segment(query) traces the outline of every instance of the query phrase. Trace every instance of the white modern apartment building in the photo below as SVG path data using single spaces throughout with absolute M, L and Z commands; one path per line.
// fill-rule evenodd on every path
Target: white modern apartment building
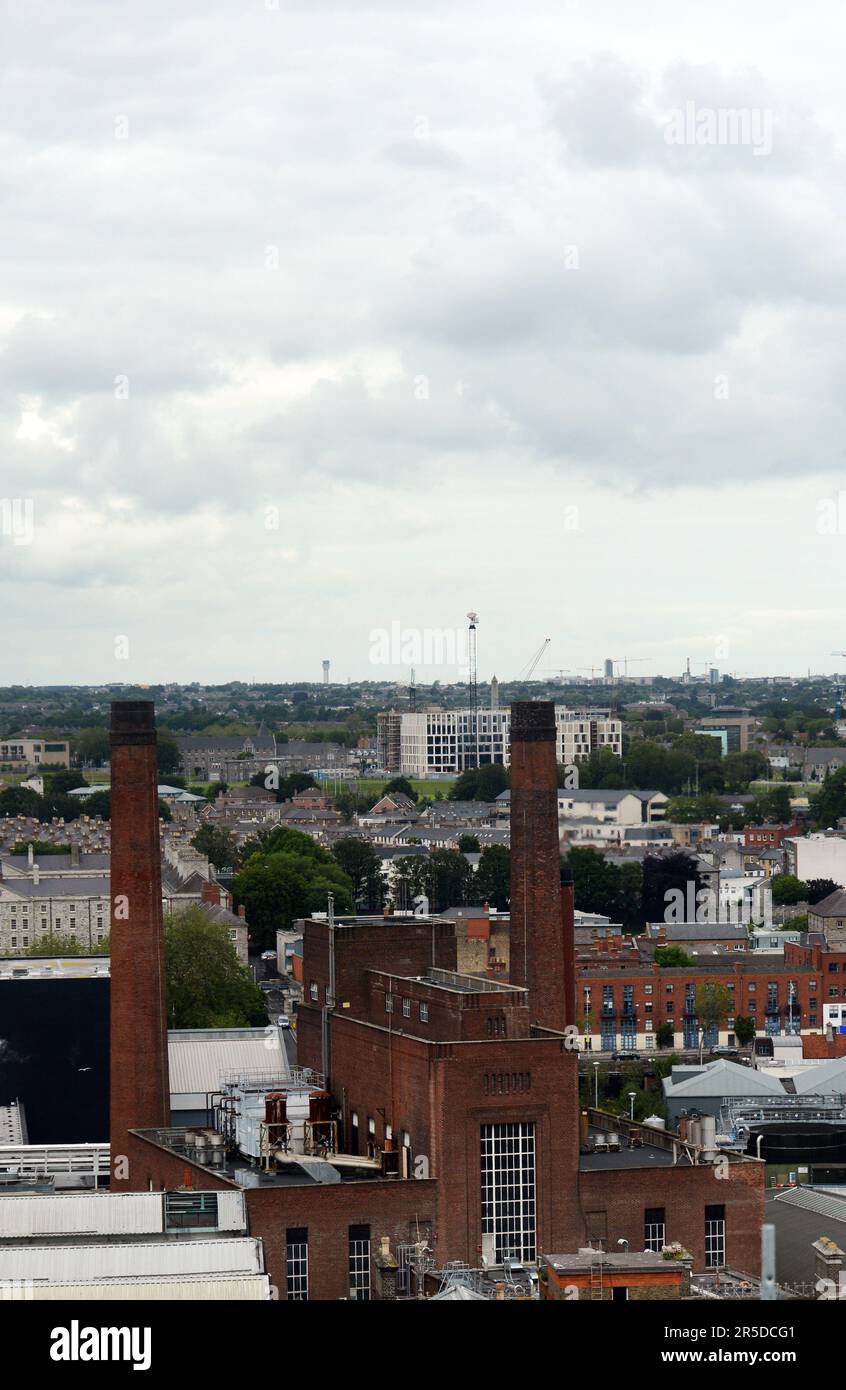
M 784 840 L 784 847 L 787 853 L 788 872 L 806 882 L 815 879 L 829 879 L 841 886 L 846 886 L 846 837 L 821 833 L 815 833 L 802 837 L 789 837 Z
M 434 710 L 379 715 L 379 762 L 388 770 L 419 777 L 440 773 L 461 772 L 476 765 L 475 759 L 472 710 Z M 615 756 L 622 756 L 622 722 L 612 717 L 610 709 L 572 710 L 556 705 L 558 745 L 557 756 L 559 763 L 572 764 L 585 760 L 594 749 L 608 747 Z M 482 708 L 477 712 L 478 765 L 493 763 L 509 766 L 510 761 L 510 710 L 506 708 Z

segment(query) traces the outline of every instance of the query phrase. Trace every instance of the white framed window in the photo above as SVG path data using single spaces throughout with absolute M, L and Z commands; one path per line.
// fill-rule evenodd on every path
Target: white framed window
M 726 1252 L 726 1231 L 725 1206 L 710 1205 L 705 1207 L 705 1262 L 706 1268 L 719 1268 L 725 1264 Z
M 665 1208 L 644 1209 L 644 1248 L 660 1254 L 666 1243 L 666 1219 Z
M 370 1225 L 349 1226 L 348 1238 L 349 1284 L 350 1299 L 369 1302 L 371 1294 L 370 1273 Z
M 482 1125 L 480 1133 L 481 1159 L 481 1206 L 483 1235 L 494 1236 L 495 1257 L 499 1261 L 510 1254 L 522 1260 L 534 1260 L 536 1256 L 535 1129 L 534 1122 L 508 1122 Z
M 286 1248 L 286 1288 L 288 1301 L 308 1301 L 308 1228 L 288 1228 Z

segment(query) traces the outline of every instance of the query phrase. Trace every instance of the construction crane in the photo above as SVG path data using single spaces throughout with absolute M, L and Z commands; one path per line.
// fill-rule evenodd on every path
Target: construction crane
M 522 681 L 527 681 L 531 678 L 541 658 L 549 645 L 551 641 L 551 637 L 546 637 L 543 642 L 522 672 L 518 679 Z
M 624 675 L 627 676 L 627 670 L 629 662 L 636 663 L 640 663 L 653 659 L 651 658 L 630 658 L 626 657 L 619 659 L 611 659 L 613 664 L 619 666 L 621 663 L 624 667 Z
M 415 669 L 411 667 L 410 675 L 410 679 L 408 691 L 409 697 L 409 706 L 410 712 L 416 712 L 417 707 L 416 696 L 416 684 Z
M 474 768 L 478 767 L 478 694 L 477 671 L 477 644 L 476 639 L 478 620 L 478 614 L 472 610 L 466 614 L 469 622 L 468 631 L 469 677 L 471 715 L 470 766 Z
M 575 668 L 580 671 L 590 672 L 592 678 L 594 678 L 598 671 L 603 669 L 600 667 L 593 666 L 588 668 Z

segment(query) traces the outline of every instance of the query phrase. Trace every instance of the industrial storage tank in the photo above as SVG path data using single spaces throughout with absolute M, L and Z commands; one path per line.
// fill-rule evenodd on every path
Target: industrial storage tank
M 312 1092 L 309 1097 L 309 1119 L 312 1123 L 319 1122 L 327 1122 L 331 1120 L 332 1108 L 332 1097 L 330 1092 Z
M 804 1165 L 817 1164 L 838 1166 L 846 1164 L 846 1128 L 841 1121 L 786 1121 L 770 1123 L 749 1122 L 749 1133 L 745 1151 L 748 1156 L 760 1156 L 766 1163 Z M 757 1143 L 761 1135 L 760 1151 Z

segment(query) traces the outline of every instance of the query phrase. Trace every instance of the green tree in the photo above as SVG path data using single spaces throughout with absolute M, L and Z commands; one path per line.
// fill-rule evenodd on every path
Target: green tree
M 694 958 L 677 946 L 656 947 L 655 954 L 655 962 L 662 968 L 669 968 L 693 966 L 697 963 Z
M 452 786 L 449 796 L 451 800 L 493 802 L 499 794 L 510 786 L 510 772 L 499 764 L 486 764 L 478 768 L 469 769 L 460 775 Z
M 291 928 L 295 919 L 326 910 L 329 892 L 335 894 L 335 909 L 340 913 L 349 913 L 353 907 L 352 883 L 331 854 L 306 835 L 287 827 L 276 827 L 243 863 L 233 882 L 232 889 L 236 903 L 245 905 L 251 940 L 257 945 L 268 946 L 275 944 L 275 930 Z
M 369 796 L 364 796 L 352 790 L 345 789 L 334 795 L 334 802 L 335 808 L 346 823 L 351 822 L 355 813 L 369 810 L 373 803 L 373 798 Z
M 71 741 L 71 750 L 75 760 L 83 767 L 100 767 L 108 764 L 110 760 L 110 739 L 108 731 L 104 728 L 94 728 L 82 729 Z
M 87 953 L 84 944 L 75 937 L 61 933 L 52 933 L 38 939 L 23 953 L 27 956 L 40 957 L 51 956 L 80 956 Z
M 219 870 L 225 867 L 237 867 L 240 856 L 238 845 L 232 833 L 225 829 L 204 824 L 192 839 L 191 844 Z
M 105 820 L 110 820 L 110 793 L 106 791 L 97 791 L 84 799 L 84 813 L 92 817 L 100 816 Z
M 576 909 L 608 916 L 614 922 L 620 921 L 624 909 L 621 872 L 617 866 L 608 862 L 600 852 L 590 847 L 571 847 L 566 857 L 562 857 L 562 865 L 568 867 L 572 872 L 574 888 L 574 905 Z
M 832 893 L 836 892 L 842 885 L 837 884 L 831 879 L 812 879 L 805 884 L 807 901 L 812 906 L 818 904 Z
M 266 1022 L 267 1015 L 262 995 L 239 962 L 225 925 L 214 922 L 198 907 L 191 907 L 177 913 L 168 921 L 164 932 L 168 1015 L 169 1026 L 177 1028 L 215 1028 L 260 1025 Z
M 846 767 L 842 767 L 826 776 L 819 790 L 811 799 L 811 814 L 816 827 L 822 829 L 836 827 L 839 818 L 846 816 Z
M 642 905 L 644 920 L 648 922 L 659 922 L 667 920 L 665 914 L 672 903 L 677 902 L 679 892 L 685 905 L 691 900 L 695 905 L 701 882 L 695 858 L 684 851 L 677 851 L 663 856 L 647 855 L 643 861 Z
M 736 751 L 728 753 L 722 762 L 725 792 L 734 793 L 742 793 L 747 791 L 751 781 L 765 777 L 768 770 L 768 764 L 765 756 L 756 749 L 743 752 Z
M 40 858 L 46 856 L 65 854 L 71 854 L 71 843 L 55 843 L 36 839 L 29 841 L 17 841 L 12 848 L 11 853 L 15 855 L 26 855 L 31 846 L 36 857 Z
M 618 789 L 639 785 L 632 777 L 628 763 L 624 766 L 621 759 L 606 747 L 600 747 L 591 751 L 588 757 L 579 761 L 578 766 L 579 786 L 586 788 L 607 789 Z M 559 788 L 568 786 L 567 769 L 559 764 Z
M 0 792 L 0 816 L 24 816 L 40 818 L 42 810 L 42 800 L 37 793 L 30 789 L 17 786 L 12 786 Z
M 181 758 L 177 744 L 169 730 L 159 728 L 157 736 L 156 752 L 157 771 L 160 779 L 165 779 L 170 774 L 179 772 L 181 767 Z
M 413 802 L 417 802 L 417 795 L 411 783 L 404 777 L 396 777 L 391 780 L 384 786 L 382 795 L 386 796 L 396 792 L 405 795 Z
M 331 852 L 338 865 L 351 881 L 353 898 L 356 907 L 368 912 L 375 912 L 382 908 L 385 890 L 380 860 L 370 842 L 351 836 L 340 839 L 334 844 Z
M 644 923 L 642 902 L 643 872 L 640 861 L 624 862 L 620 867 L 620 896 L 621 904 L 620 919 L 625 931 L 638 933 L 643 929 Z
M 746 1046 L 751 1043 L 755 1036 L 756 1032 L 756 1027 L 755 1020 L 749 1016 L 738 1015 L 735 1017 L 734 1028 L 735 1035 L 739 1045 Z
M 443 911 L 450 907 L 467 905 L 473 901 L 475 883 L 473 871 L 463 855 L 453 850 L 435 850 L 428 856 L 399 856 L 394 864 L 393 893 L 395 904 L 401 910 L 411 910 L 415 898 L 425 896 L 428 900 L 430 913 Z
M 70 770 L 62 769 L 45 776 L 45 792 L 56 796 L 65 794 L 72 790 L 89 785 L 81 773 Z
M 664 1020 L 658 1027 L 656 1031 L 656 1041 L 659 1048 L 663 1048 L 672 1047 L 674 1039 L 674 1033 L 672 1024 Z
M 485 902 L 499 910 L 504 910 L 508 907 L 510 895 L 510 874 L 511 858 L 509 846 L 497 844 L 485 847 L 482 851 L 475 878 L 475 892 L 479 902 Z
M 289 800 L 304 791 L 314 788 L 319 789 L 319 784 L 311 774 L 303 772 L 292 772 L 281 780 L 276 800 Z
M 777 905 L 791 905 L 806 900 L 806 884 L 794 876 L 787 874 L 777 874 L 772 876 L 770 883 L 773 903 Z
M 460 853 L 464 854 L 473 853 L 480 853 L 480 843 L 477 835 L 466 833 L 458 837 L 457 847 Z
M 716 1035 L 722 1025 L 732 1013 L 734 1008 L 733 996 L 724 984 L 716 981 L 706 981 L 697 987 L 695 995 L 695 1005 L 702 1041 L 709 1034 Z

